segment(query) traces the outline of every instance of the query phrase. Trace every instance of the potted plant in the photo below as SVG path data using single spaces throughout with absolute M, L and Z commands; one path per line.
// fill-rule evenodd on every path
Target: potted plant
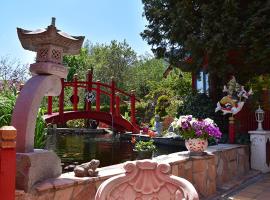
M 156 152 L 156 145 L 155 147 L 154 142 L 152 139 L 148 141 L 141 141 L 135 142 L 134 153 L 135 151 L 137 155 L 137 159 L 147 159 L 152 158 L 152 155 L 155 150 Z
M 191 154 L 196 155 L 201 154 L 204 152 L 208 145 L 208 141 L 209 139 L 213 139 L 217 142 L 221 137 L 222 134 L 217 126 L 212 119 L 209 118 L 205 119 L 198 119 L 194 118 L 190 115 L 185 115 L 187 116 L 180 116 L 180 118 L 175 120 L 173 124 L 174 127 L 179 130 L 179 133 L 182 138 L 185 139 L 185 144 L 186 148 L 190 151 Z

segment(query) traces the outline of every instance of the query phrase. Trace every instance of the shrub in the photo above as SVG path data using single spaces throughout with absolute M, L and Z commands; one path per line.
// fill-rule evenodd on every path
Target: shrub
M 34 147 L 37 148 L 44 148 L 46 139 L 46 133 L 45 129 L 46 127 L 46 123 L 44 119 L 43 118 L 44 113 L 44 109 L 40 108 L 38 112 L 37 118 L 36 121 L 35 133 L 34 142 Z
M 154 145 L 154 141 L 152 140 L 148 140 L 150 141 L 142 141 L 136 142 L 134 150 L 139 152 L 142 151 L 156 151 L 156 146 Z
M 155 114 L 158 114 L 161 118 L 167 115 L 166 107 L 167 109 L 169 106 L 169 97 L 165 95 L 163 95 L 159 97 L 157 101 L 157 104 L 155 108 Z

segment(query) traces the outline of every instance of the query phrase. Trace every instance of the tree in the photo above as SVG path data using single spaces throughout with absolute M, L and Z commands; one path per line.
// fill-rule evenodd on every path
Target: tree
M 233 73 L 243 81 L 247 81 L 252 76 L 270 72 L 270 58 L 270 39 L 269 35 L 270 29 L 270 3 L 266 0 L 227 0 L 205 1 L 196 0 L 192 1 L 184 0 L 143 0 L 144 8 L 144 14 L 149 23 L 144 31 L 141 35 L 153 48 L 153 52 L 160 58 L 165 57 L 173 65 L 185 70 L 198 72 L 206 61 L 208 62 L 208 71 L 220 78 L 227 78 L 226 75 Z
M 6 56 L 7 57 L 1 57 L 0 60 L 0 80 L 5 81 L 10 81 L 13 83 L 25 82 L 28 77 L 28 72 L 27 74 L 28 66 L 26 65 L 21 64 L 18 60 L 14 59 L 12 59 Z
M 147 55 L 146 56 L 142 56 L 139 60 L 134 66 L 129 69 L 128 76 L 128 81 L 126 82 L 128 91 L 133 90 L 135 90 L 136 94 L 139 98 L 144 98 L 145 96 L 149 94 L 151 87 L 151 83 L 154 82 L 159 82 L 162 80 L 163 76 L 162 77 L 164 70 L 165 72 L 165 65 L 162 59 L 156 59 L 151 56 Z
M 72 80 L 73 75 L 76 73 L 80 79 L 84 79 L 87 73 L 87 70 L 93 67 L 94 71 L 94 77 L 97 81 L 98 78 L 101 82 L 110 82 L 110 78 L 114 77 L 119 88 L 124 88 L 123 82 L 129 78 L 125 76 L 127 72 L 130 67 L 131 67 L 137 62 L 137 58 L 136 54 L 126 42 L 127 41 L 119 42 L 113 40 L 109 45 L 105 44 L 96 44 L 94 45 L 88 42 L 86 43 L 84 48 L 82 48 L 79 55 L 71 56 L 64 56 L 64 62 L 69 68 L 68 80 Z

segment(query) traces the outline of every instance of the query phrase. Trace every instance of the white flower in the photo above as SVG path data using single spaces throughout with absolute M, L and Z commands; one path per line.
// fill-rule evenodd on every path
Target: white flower
M 215 124 L 213 120 L 209 118 L 205 118 L 207 119 L 204 119 L 204 122 L 208 124 Z

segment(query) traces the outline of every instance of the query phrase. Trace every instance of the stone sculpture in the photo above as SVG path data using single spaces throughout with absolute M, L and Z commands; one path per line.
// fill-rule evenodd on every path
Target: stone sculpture
M 150 160 L 143 160 L 139 161 L 127 162 L 124 164 L 125 173 L 112 177 L 102 183 L 98 189 L 94 200 L 102 200 L 125 199 L 131 200 L 140 199 L 153 199 L 157 200 L 174 199 L 199 200 L 198 194 L 196 190 L 192 184 L 187 180 L 170 174 L 171 168 L 169 164 L 162 163 L 158 163 L 154 161 Z
M 96 171 L 96 170 L 100 164 L 100 161 L 95 159 L 92 159 L 90 162 L 84 163 L 75 167 L 74 172 L 76 177 L 93 177 L 98 175 L 98 171 Z
M 154 130 L 157 132 L 158 136 L 161 136 L 162 134 L 163 127 L 162 126 L 162 122 L 160 122 L 160 116 L 159 115 L 155 115 L 155 116 Z

